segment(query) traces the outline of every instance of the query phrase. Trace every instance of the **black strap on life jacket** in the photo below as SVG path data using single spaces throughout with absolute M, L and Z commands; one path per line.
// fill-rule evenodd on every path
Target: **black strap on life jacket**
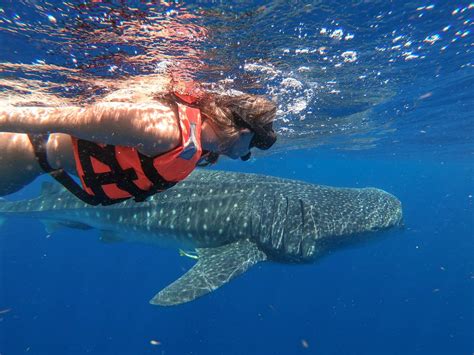
M 84 173 L 83 180 L 85 185 L 93 191 L 94 195 L 101 199 L 102 204 L 113 204 L 121 201 L 124 199 L 110 199 L 105 193 L 103 189 L 103 185 L 114 184 L 119 188 L 127 192 L 134 197 L 135 201 L 140 202 L 159 191 L 165 190 L 175 185 L 175 182 L 169 182 L 162 177 L 156 170 L 153 165 L 153 159 L 138 152 L 142 168 L 146 176 L 152 183 L 152 187 L 147 190 L 140 189 L 133 181 L 138 179 L 134 168 L 122 169 L 115 156 L 115 146 L 111 145 L 102 146 L 90 141 L 78 139 L 77 144 L 79 159 Z M 92 157 L 110 168 L 110 172 L 98 173 L 94 172 L 91 160 Z
M 138 152 L 143 170 L 146 176 L 152 183 L 152 187 L 147 190 L 140 189 L 133 181 L 137 179 L 136 171 L 132 168 L 126 169 L 122 169 L 115 156 L 115 147 L 111 145 L 102 146 L 86 140 L 77 140 L 79 159 L 84 172 L 83 180 L 85 185 L 93 191 L 94 195 L 90 195 L 68 174 L 62 169 L 53 169 L 47 161 L 46 146 L 48 135 L 29 135 L 30 140 L 34 148 L 37 161 L 43 170 L 48 173 L 78 198 L 87 203 L 93 205 L 109 205 L 121 202 L 129 198 L 109 198 L 103 189 L 103 185 L 113 184 L 132 195 L 136 202 L 142 202 L 148 197 L 156 193 L 168 189 L 177 183 L 165 180 L 155 169 L 153 163 L 153 159 Z M 96 173 L 92 167 L 91 156 L 109 167 L 111 171 L 102 173 Z
M 84 184 L 93 191 L 94 195 L 100 199 L 101 203 L 107 205 L 120 202 L 126 199 L 112 199 L 107 196 L 102 185 L 115 184 L 121 189 L 128 192 L 133 196 L 142 196 L 143 192 L 132 182 L 138 178 L 133 168 L 125 169 L 121 168 L 115 157 L 115 147 L 110 145 L 100 146 L 97 144 L 89 141 L 78 139 L 77 142 L 78 156 L 84 172 L 83 179 Z M 92 164 L 91 157 L 106 165 L 110 168 L 110 172 L 98 173 L 94 172 Z
M 61 168 L 57 169 L 52 168 L 47 159 L 46 147 L 49 136 L 48 134 L 28 134 L 28 137 L 33 147 L 36 160 L 40 166 L 45 172 L 50 174 L 53 178 L 64 186 L 68 190 L 78 198 L 84 202 L 91 205 L 96 205 L 100 204 L 100 200 L 94 196 L 90 195 L 84 190 L 81 187 L 72 177 Z

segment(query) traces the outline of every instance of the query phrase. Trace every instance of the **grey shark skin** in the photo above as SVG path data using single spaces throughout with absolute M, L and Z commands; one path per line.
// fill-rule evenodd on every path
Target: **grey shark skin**
M 198 170 L 184 181 L 171 189 L 155 195 L 142 204 L 130 201 L 110 206 L 95 207 L 87 205 L 60 187 L 49 184 L 45 186 L 40 197 L 24 201 L 0 203 L 0 217 L 4 218 L 12 215 L 37 218 L 43 221 L 50 233 L 60 226 L 85 229 L 92 228 L 101 230 L 101 239 L 143 242 L 152 244 L 196 248 L 198 261 L 187 273 L 158 293 L 150 302 L 156 305 L 174 305 L 187 302 L 213 291 L 259 262 L 268 260 L 278 262 L 302 263 L 311 262 L 345 246 L 364 242 L 377 234 L 373 232 L 400 225 L 402 220 L 402 210 L 400 201 L 392 195 L 379 189 L 369 188 L 358 189 L 329 187 L 261 175 Z

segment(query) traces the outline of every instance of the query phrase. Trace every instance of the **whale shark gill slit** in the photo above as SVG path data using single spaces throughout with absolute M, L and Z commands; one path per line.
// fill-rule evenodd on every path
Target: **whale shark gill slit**
M 304 231 L 305 221 L 305 216 L 304 203 L 302 199 L 298 199 L 298 200 L 300 204 L 301 212 L 302 224 L 302 228 Z

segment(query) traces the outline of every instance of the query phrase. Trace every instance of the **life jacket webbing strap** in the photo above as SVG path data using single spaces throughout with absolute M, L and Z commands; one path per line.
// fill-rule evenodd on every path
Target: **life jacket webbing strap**
M 136 202 L 141 202 L 157 192 L 165 190 L 175 185 L 175 182 L 168 182 L 157 172 L 153 165 L 153 159 L 137 152 L 143 172 L 152 185 L 148 190 L 142 190 L 133 182 L 138 179 L 136 171 L 132 168 L 122 169 L 115 155 L 115 146 L 107 145 L 103 147 L 93 142 L 85 140 L 77 139 L 77 145 L 78 155 L 83 171 L 87 172 L 83 178 L 84 184 L 93 191 L 94 195 L 102 201 L 102 204 L 111 204 L 119 202 L 128 198 L 120 199 L 107 197 L 102 185 L 114 184 L 120 189 L 129 193 L 133 197 Z M 91 157 L 109 167 L 110 171 L 101 173 L 95 172 L 92 164 Z
M 52 177 L 78 198 L 84 202 L 91 205 L 97 205 L 101 202 L 94 196 L 89 195 L 86 191 L 83 190 L 79 184 L 75 182 L 73 178 L 61 168 L 57 169 L 52 168 L 47 159 L 47 155 L 46 148 L 49 134 L 28 134 L 28 137 L 33 147 L 36 160 L 43 171 L 50 174 Z
M 153 161 L 154 163 L 154 158 L 149 157 L 139 152 L 138 151 L 138 156 L 139 156 L 142 169 L 146 177 L 151 181 L 153 185 L 149 191 L 147 191 L 149 195 L 155 194 L 155 193 L 166 190 L 174 186 L 177 182 L 168 181 L 161 176 L 158 172 L 154 166 Z
M 83 177 L 84 184 L 93 191 L 94 195 L 100 200 L 103 205 L 116 203 L 126 199 L 109 198 L 106 194 L 102 186 L 109 184 L 116 184 L 117 187 L 129 193 L 133 196 L 142 196 L 145 192 L 138 188 L 132 181 L 138 178 L 133 168 L 123 170 L 118 163 L 115 156 L 115 147 L 111 145 L 107 145 L 102 147 L 93 142 L 85 140 L 77 139 L 77 147 L 79 155 L 79 159 L 83 170 L 94 173 L 85 174 Z M 111 171 L 100 173 L 95 172 L 92 163 L 91 158 L 93 158 L 109 167 Z

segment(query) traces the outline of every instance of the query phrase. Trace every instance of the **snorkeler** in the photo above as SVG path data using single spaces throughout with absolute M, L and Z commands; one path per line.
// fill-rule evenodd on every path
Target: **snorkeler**
M 235 159 L 249 160 L 251 147 L 267 150 L 276 142 L 276 135 L 272 127 L 276 109 L 275 104 L 263 97 L 240 93 L 236 95 L 202 92 L 194 97 L 188 94 L 170 91 L 145 102 L 102 101 L 86 106 L 70 106 L 50 107 L 43 104 L 36 106 L 0 106 L 0 196 L 18 191 L 44 172 L 48 173 L 84 202 L 94 205 L 108 205 L 132 198 L 139 202 L 154 194 L 167 189 L 184 179 L 200 164 L 214 164 L 220 154 Z M 78 175 L 81 184 L 77 183 L 66 171 Z

